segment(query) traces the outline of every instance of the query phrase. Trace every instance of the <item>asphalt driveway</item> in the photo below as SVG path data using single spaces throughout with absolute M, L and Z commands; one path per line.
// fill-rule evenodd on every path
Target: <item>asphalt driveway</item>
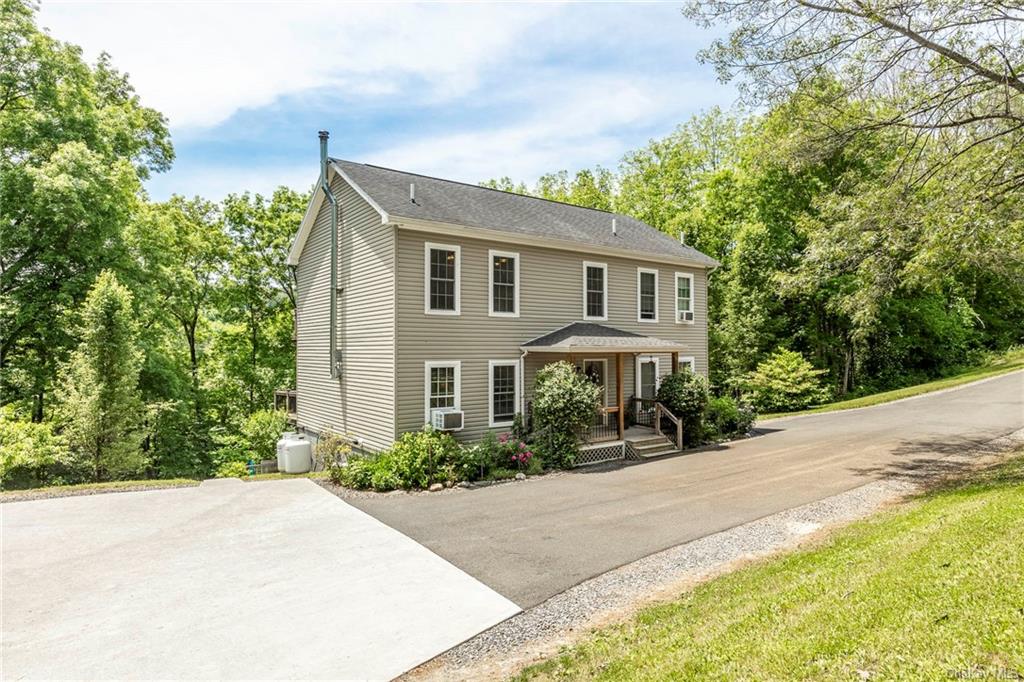
M 775 420 L 761 426 L 762 435 L 713 450 L 602 470 L 585 470 L 490 488 L 432 494 L 352 499 L 351 503 L 418 541 L 526 609 L 586 579 L 654 552 L 893 475 L 915 475 L 941 468 L 943 457 L 1024 428 L 1024 372 L 1017 372 L 949 391 L 864 409 Z
M 350 506 L 307 479 L 247 483 L 234 479 L 207 483 L 193 488 L 63 498 L 2 504 L 2 678 L 7 679 L 390 679 L 518 611 L 514 604 L 408 538 Z

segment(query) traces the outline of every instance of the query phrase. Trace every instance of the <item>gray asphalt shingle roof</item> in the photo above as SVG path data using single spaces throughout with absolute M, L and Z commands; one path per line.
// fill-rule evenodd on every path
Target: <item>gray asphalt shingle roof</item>
M 575 322 L 544 335 L 528 341 L 520 347 L 525 348 L 545 348 L 570 350 L 574 348 L 605 348 L 609 350 L 620 348 L 642 348 L 652 350 L 662 349 L 671 350 L 678 349 L 682 344 L 589 322 Z
M 640 221 L 628 216 L 411 173 L 338 159 L 331 160 L 393 218 L 420 219 L 504 231 L 522 235 L 562 240 L 621 249 L 644 254 L 681 257 L 706 266 L 717 266 L 717 261 Z M 410 184 L 415 184 L 415 204 L 409 198 Z M 617 234 L 612 233 L 612 217 L 616 219 Z

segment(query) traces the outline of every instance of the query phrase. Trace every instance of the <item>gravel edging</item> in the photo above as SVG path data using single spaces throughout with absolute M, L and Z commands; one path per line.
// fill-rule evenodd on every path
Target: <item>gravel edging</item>
M 58 498 L 145 491 L 196 487 L 202 482 L 198 481 L 187 483 L 175 483 L 151 485 L 129 485 L 122 487 L 70 490 L 57 489 L 44 491 L 37 489 L 31 489 L 20 491 L 7 491 L 0 493 L 0 504 Z
M 1024 428 L 1006 436 L 979 445 L 968 454 L 955 454 L 939 459 L 945 466 L 915 474 L 894 476 L 873 482 L 821 500 L 787 510 L 733 528 L 664 550 L 590 579 L 500 623 L 405 674 L 402 679 L 475 680 L 507 677 L 523 666 L 553 654 L 600 624 L 626 617 L 648 603 L 676 596 L 692 585 L 716 576 L 743 562 L 793 548 L 814 533 L 831 526 L 861 519 L 917 491 L 959 466 L 968 468 L 1024 442 Z

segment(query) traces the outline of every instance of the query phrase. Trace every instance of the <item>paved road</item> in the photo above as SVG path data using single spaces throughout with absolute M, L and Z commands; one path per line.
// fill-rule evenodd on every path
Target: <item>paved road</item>
M 196 488 L 100 495 L 2 504 L 2 655 L 4 679 L 390 679 L 518 611 L 514 604 L 419 545 L 347 504 L 306 479 L 249 483 L 233 480 L 206 483 Z
M 714 450 L 598 471 L 579 470 L 569 474 L 470 491 L 351 500 L 353 504 L 418 541 L 525 608 L 538 603 L 583 580 L 652 553 L 798 505 L 824 498 L 888 475 L 909 474 L 939 467 L 942 456 L 1024 428 L 1024 372 L 1017 372 L 966 387 L 866 409 L 777 420 L 762 425 L 763 435 Z

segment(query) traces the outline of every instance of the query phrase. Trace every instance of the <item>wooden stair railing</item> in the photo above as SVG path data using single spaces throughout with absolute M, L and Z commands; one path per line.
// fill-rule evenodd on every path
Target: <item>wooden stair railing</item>
M 683 431 L 682 420 L 674 415 L 671 411 L 661 403 L 657 402 L 655 406 L 654 422 L 653 426 L 657 434 L 665 436 L 674 441 L 677 449 L 683 450 Z M 675 425 L 675 433 L 671 435 L 663 433 L 661 427 L 661 419 L 662 415 Z

